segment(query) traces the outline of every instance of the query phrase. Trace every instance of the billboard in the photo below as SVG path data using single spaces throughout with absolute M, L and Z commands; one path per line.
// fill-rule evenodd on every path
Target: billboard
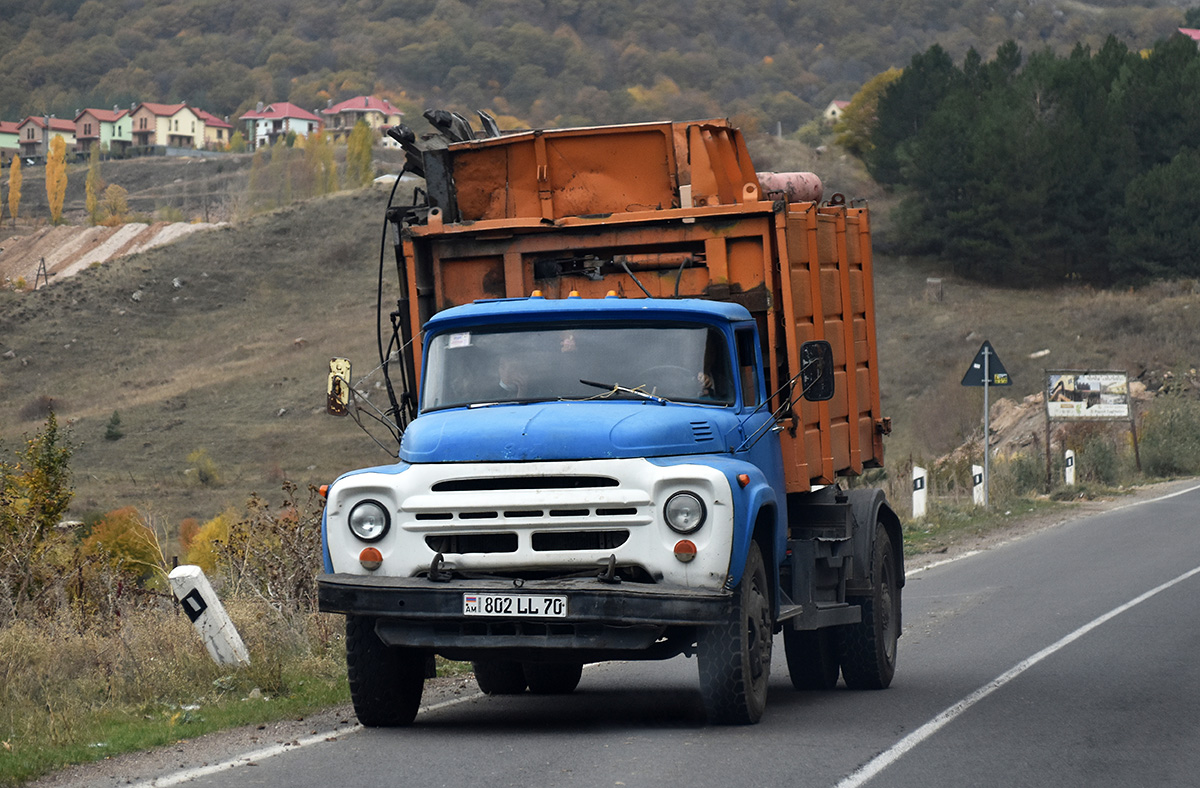
M 1129 397 L 1128 374 L 1123 371 L 1047 371 L 1046 405 L 1049 420 L 1131 420 Z

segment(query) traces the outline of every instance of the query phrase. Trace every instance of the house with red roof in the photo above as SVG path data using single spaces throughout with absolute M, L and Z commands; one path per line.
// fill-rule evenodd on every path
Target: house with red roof
M 209 150 L 223 151 L 227 149 L 233 132 L 233 126 L 226 120 L 206 111 L 197 108 L 193 108 L 197 115 L 203 123 L 204 130 L 202 147 Z
M 1178 28 L 1178 32 L 1189 37 L 1200 45 L 1200 29 L 1188 28 Z
M 849 106 L 850 102 L 845 100 L 832 100 L 822 114 L 823 119 L 826 124 L 831 125 L 836 124 L 841 118 L 846 108 Z
M 58 119 L 52 116 L 30 116 L 18 124 L 18 142 L 21 155 L 28 157 L 40 157 L 48 154 L 50 141 L 55 137 L 62 137 L 68 151 L 75 147 L 75 125 L 72 120 Z
M 399 147 L 396 143 L 384 134 L 386 127 L 398 125 L 404 114 L 387 100 L 371 96 L 358 96 L 336 104 L 331 104 L 321 112 L 325 122 L 325 127 L 332 135 L 335 141 L 346 141 L 359 119 L 365 120 L 386 147 Z
M 77 113 L 74 120 L 77 149 L 83 153 L 89 153 L 92 145 L 99 145 L 102 151 L 106 151 L 112 154 L 123 154 L 132 143 L 132 124 L 128 110 L 119 110 L 114 106 L 112 110 L 100 109 L 85 109 Z
M 204 140 L 204 124 L 194 109 L 185 103 L 165 104 L 142 102 L 131 111 L 133 145 L 138 147 L 157 146 L 191 149 L 202 148 Z
M 288 102 L 277 102 L 264 106 L 260 101 L 255 109 L 244 114 L 239 119 L 245 124 L 247 140 L 256 148 L 273 145 L 277 140 L 293 132 L 298 136 L 307 136 L 322 129 L 322 120 L 316 115 Z
M 0 151 L 14 153 L 18 151 L 18 141 L 19 135 L 18 130 L 19 124 L 15 122 L 0 121 Z

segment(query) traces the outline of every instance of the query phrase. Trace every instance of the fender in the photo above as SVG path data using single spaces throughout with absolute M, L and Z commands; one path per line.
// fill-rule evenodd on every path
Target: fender
M 772 485 L 766 474 L 758 466 L 727 456 L 705 456 L 665 458 L 650 461 L 662 465 L 688 464 L 709 466 L 722 473 L 729 482 L 732 496 L 735 516 L 728 576 L 725 587 L 732 590 L 740 583 L 754 532 L 761 513 L 767 510 L 770 514 L 771 539 L 763 548 L 773 586 L 777 587 L 780 561 L 786 551 L 786 530 L 780 515 L 781 508 L 777 487 Z M 741 474 L 748 475 L 749 481 L 743 488 L 736 478 Z
M 391 465 L 370 467 L 347 472 L 339 476 L 329 487 L 331 489 L 340 481 L 347 478 L 366 473 L 395 474 L 404 473 L 411 465 L 402 461 Z M 324 572 L 331 575 L 334 571 L 329 550 L 327 517 L 325 507 L 322 511 L 320 532 Z
M 874 586 L 874 579 L 871 575 L 871 564 L 874 546 L 874 525 L 877 521 L 882 524 L 891 539 L 892 548 L 896 553 L 896 565 L 899 571 L 898 586 L 902 588 L 905 584 L 903 553 L 903 536 L 899 519 L 887 502 L 883 491 L 879 489 L 856 489 L 848 491 L 847 495 L 854 521 L 853 542 L 853 574 L 847 581 L 847 594 L 862 595 L 870 593 Z

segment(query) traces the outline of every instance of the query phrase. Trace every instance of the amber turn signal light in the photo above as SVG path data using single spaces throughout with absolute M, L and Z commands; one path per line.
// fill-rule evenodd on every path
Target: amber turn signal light
M 696 545 L 690 540 L 684 540 L 678 541 L 674 547 L 674 554 L 677 560 L 683 563 L 689 563 L 696 557 L 697 551 Z
M 363 568 L 369 571 L 374 571 L 380 568 L 382 561 L 382 554 L 376 547 L 366 547 L 360 553 L 359 560 Z

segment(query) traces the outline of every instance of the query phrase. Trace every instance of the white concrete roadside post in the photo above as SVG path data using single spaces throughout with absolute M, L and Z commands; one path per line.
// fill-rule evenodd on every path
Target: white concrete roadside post
M 174 595 L 200 635 L 211 657 L 218 665 L 247 666 L 250 662 L 248 651 L 207 578 L 200 567 L 193 565 L 181 565 L 172 570 L 168 575 Z
M 919 519 L 925 517 L 927 510 L 927 470 L 918 466 L 914 466 L 912 473 L 912 487 L 913 491 L 912 510 L 912 515 L 914 519 Z
M 1065 453 L 1065 465 L 1064 469 L 1065 481 L 1066 486 L 1074 486 L 1076 482 L 1076 470 L 1075 466 L 1076 454 L 1074 450 L 1067 450 Z
M 977 506 L 987 506 L 985 476 L 985 470 L 983 466 L 976 465 L 972 465 L 973 502 Z

